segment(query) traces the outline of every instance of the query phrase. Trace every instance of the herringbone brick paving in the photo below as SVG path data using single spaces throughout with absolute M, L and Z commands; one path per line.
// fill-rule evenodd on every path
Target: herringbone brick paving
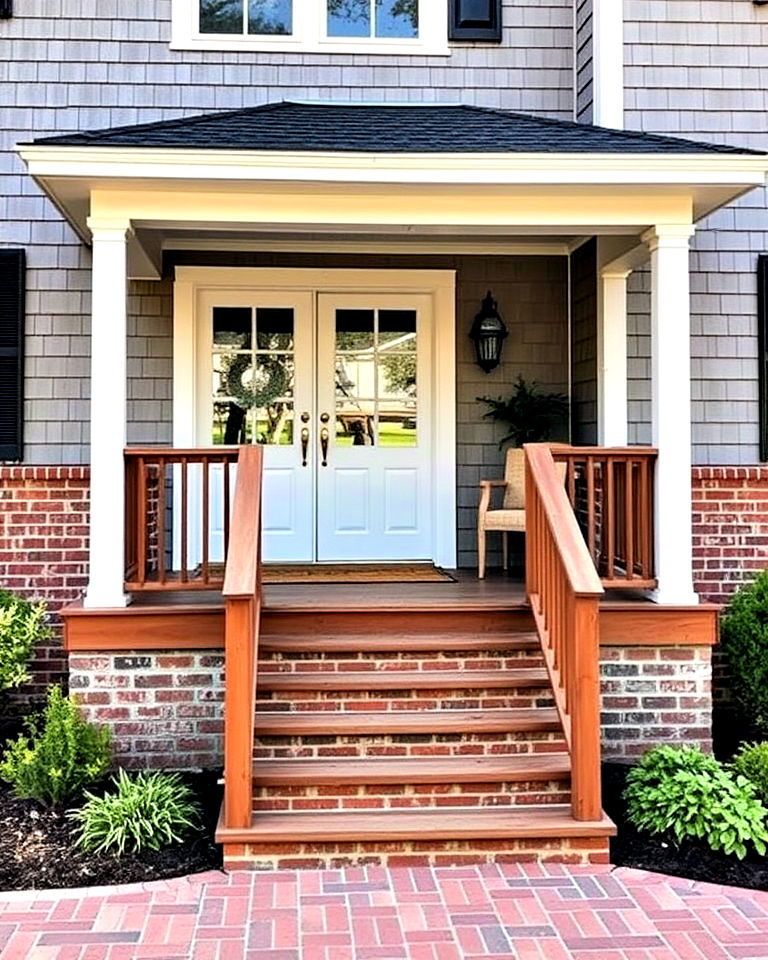
M 0 959 L 7 960 L 402 960 L 662 960 L 768 960 L 768 894 L 683 880 L 622 868 L 551 865 L 491 864 L 473 867 L 391 868 L 374 867 L 324 871 L 207 873 L 193 878 L 87 891 L 52 891 L 0 894 Z

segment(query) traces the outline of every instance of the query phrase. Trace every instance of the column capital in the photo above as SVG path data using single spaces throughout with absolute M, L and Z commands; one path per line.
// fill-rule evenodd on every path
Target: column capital
M 93 239 L 120 242 L 125 242 L 133 236 L 132 222 L 128 218 L 109 218 L 88 216 L 87 223 Z
M 660 247 L 667 247 L 688 248 L 690 239 L 696 230 L 692 223 L 682 223 L 680 224 L 657 224 L 642 234 L 641 239 L 652 253 Z
M 626 280 L 633 271 L 629 268 L 621 267 L 614 267 L 608 266 L 599 270 L 600 278 L 604 280 Z

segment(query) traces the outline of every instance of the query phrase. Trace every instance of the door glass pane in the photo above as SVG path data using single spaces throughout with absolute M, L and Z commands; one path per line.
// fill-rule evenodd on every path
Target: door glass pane
M 292 34 L 292 7 L 291 0 L 248 0 L 248 34 L 287 35 Z
M 336 444 L 342 446 L 374 446 L 376 441 L 375 432 L 375 418 L 376 404 L 375 400 L 355 399 L 337 399 L 336 410 Z
M 199 13 L 200 33 L 235 34 L 243 34 L 243 0 L 200 0 Z
M 259 443 L 269 445 L 289 445 L 293 443 L 294 431 L 294 418 L 293 403 L 288 400 L 282 400 L 254 409 L 252 413 L 254 423 L 255 433 L 253 441 Z
M 416 312 L 412 310 L 379 310 L 379 336 L 380 346 L 392 350 L 416 352 Z
M 226 400 L 216 400 L 213 404 L 212 440 L 214 444 L 238 445 L 252 442 L 250 422 L 246 410 L 238 406 L 234 401 Z
M 294 344 L 293 340 L 294 330 L 294 311 L 290 308 L 256 308 L 256 334 L 258 350 L 279 351 L 292 351 Z
M 332 37 L 369 37 L 371 33 L 371 7 L 370 0 L 327 0 L 327 36 Z
M 375 310 L 358 309 L 336 310 L 336 352 L 372 350 L 374 346 Z
M 215 349 L 250 349 L 252 333 L 252 309 L 248 307 L 213 307 L 213 344 Z
M 418 0 L 376 0 L 376 25 L 375 36 L 383 38 L 418 38 Z

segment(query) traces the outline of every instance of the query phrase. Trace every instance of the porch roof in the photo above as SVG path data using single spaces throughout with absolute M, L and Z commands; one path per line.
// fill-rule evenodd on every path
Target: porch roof
M 574 122 L 538 117 L 497 109 L 465 105 L 342 104 L 282 101 L 236 110 L 36 139 L 38 145 L 153 147 L 175 148 L 383 153 L 527 153 L 626 154 L 758 154 L 762 151 L 632 131 L 616 130 Z

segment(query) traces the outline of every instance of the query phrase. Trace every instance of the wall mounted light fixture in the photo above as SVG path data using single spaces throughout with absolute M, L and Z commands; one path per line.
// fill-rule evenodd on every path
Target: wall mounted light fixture
M 489 290 L 482 302 L 480 312 L 476 315 L 469 335 L 475 344 L 476 358 L 477 364 L 487 373 L 499 365 L 501 358 L 503 342 L 508 335 L 508 330 L 497 309 L 497 303 L 493 298 Z

